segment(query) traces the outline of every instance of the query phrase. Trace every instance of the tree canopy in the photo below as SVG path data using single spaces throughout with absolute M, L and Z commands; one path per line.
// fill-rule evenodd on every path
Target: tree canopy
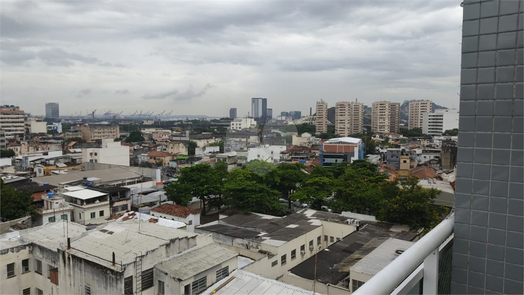
M 1 180 L 1 189 L 0 187 L 1 194 L 0 203 L 1 207 L 0 213 L 1 217 L 6 219 L 11 220 L 23 217 L 29 215 L 36 215 L 36 207 L 33 203 L 33 199 L 30 192 L 24 191 L 19 191 L 5 184 Z
M 457 136 L 458 134 L 458 130 L 457 128 L 453 128 L 455 129 L 445 130 L 442 135 L 445 136 Z
M 141 131 L 139 130 L 134 130 L 136 131 L 131 131 L 129 135 L 126 139 L 125 142 L 130 143 L 137 142 L 141 142 L 145 141 L 145 140 Z
M 5 150 L 0 150 L 0 157 L 3 158 L 8 158 L 13 157 L 15 156 L 15 152 L 12 150 L 7 149 Z

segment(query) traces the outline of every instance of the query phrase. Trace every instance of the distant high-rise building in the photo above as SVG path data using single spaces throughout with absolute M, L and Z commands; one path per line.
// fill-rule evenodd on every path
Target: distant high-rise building
M 229 115 L 230 118 L 235 119 L 237 116 L 237 108 L 230 108 Z
M 387 101 L 372 102 L 371 128 L 372 132 L 381 133 L 399 133 L 400 113 L 400 103 L 394 103 Z
M 408 125 L 408 129 L 418 128 L 422 128 L 423 122 L 423 114 L 426 113 L 432 112 L 432 108 L 433 104 L 432 101 L 428 100 L 421 100 L 417 101 L 413 101 L 409 102 L 409 110 Z
M 316 103 L 316 125 L 315 123 L 316 129 L 316 133 L 318 134 L 323 133 L 327 133 L 328 120 L 327 119 L 328 104 L 322 100 Z
M 281 116 L 284 117 L 285 117 L 289 116 L 289 112 L 283 111 L 282 113 L 281 111 Z
M 289 116 L 291 116 L 293 120 L 297 120 L 301 118 L 302 117 L 301 115 L 301 111 L 291 111 L 290 113 L 289 111 Z
M 362 133 L 363 125 L 364 107 L 363 103 L 353 102 L 337 102 L 335 110 L 335 133 L 341 136 L 345 137 L 353 134 L 357 134 Z
M 439 109 L 434 112 L 424 113 L 423 118 L 422 132 L 427 135 L 438 136 L 442 135 L 443 132 L 447 130 L 458 129 L 459 117 L 459 112 L 455 109 Z
M 257 122 L 262 123 L 266 123 L 267 121 L 267 98 L 252 98 L 251 107 L 251 117 L 253 117 Z
M 267 120 L 271 120 L 273 116 L 273 110 L 270 108 L 268 108 L 267 111 Z
M 4 130 L 6 139 L 19 139 L 24 137 L 25 131 L 24 111 L 20 110 L 18 106 L 10 105 L 2 105 L 0 108 L 0 129 Z
M 59 119 L 59 104 L 57 103 L 47 103 L 45 104 L 46 112 L 46 118 L 55 119 Z
M 462 49 L 458 149 L 456 176 L 454 233 L 451 284 L 451 294 L 524 294 L 523 256 L 524 250 L 524 203 L 523 108 L 524 88 L 523 79 L 524 1 L 463 1 Z

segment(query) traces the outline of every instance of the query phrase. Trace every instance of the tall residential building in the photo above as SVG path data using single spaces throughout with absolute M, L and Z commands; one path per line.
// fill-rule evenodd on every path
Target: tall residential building
M 349 135 L 362 133 L 363 127 L 364 107 L 363 103 L 353 102 L 337 102 L 335 110 L 335 133 L 341 136 L 349 136 Z
M 433 104 L 432 101 L 428 100 L 420 100 L 418 101 L 413 101 L 409 102 L 408 127 L 408 129 L 418 128 L 422 128 L 423 120 L 423 114 L 425 113 L 432 112 L 432 108 Z
M 434 112 L 428 113 L 423 113 L 423 119 L 422 132 L 425 134 L 435 136 L 440 136 L 444 131 L 448 130 L 457 129 L 459 124 L 459 112 L 455 109 L 439 109 Z
M 387 101 L 372 102 L 371 128 L 372 132 L 381 133 L 398 133 L 400 130 L 399 126 L 400 120 L 400 103 L 395 103 Z
M 523 201 L 524 182 L 523 153 L 523 99 L 524 1 L 463 1 L 461 82 L 457 169 L 455 203 L 455 216 L 451 294 L 524 294 L 524 277 L 523 272 L 524 234 Z
M 57 119 L 59 119 L 59 104 L 57 103 L 47 103 L 45 104 L 46 112 L 46 118 Z
M 230 108 L 229 113 L 229 118 L 234 119 L 237 117 L 237 108 Z
M 2 105 L 0 108 L 0 129 L 4 130 L 6 139 L 19 139 L 24 137 L 25 132 L 24 111 L 20 110 L 18 106 L 10 105 Z
M 327 133 L 328 120 L 327 119 L 328 104 L 322 100 L 316 103 L 316 125 L 315 123 L 316 129 L 316 133 L 318 134 L 323 133 Z
M 257 122 L 262 123 L 266 123 L 268 114 L 267 113 L 267 98 L 252 98 L 251 107 L 251 117 L 253 117 Z
M 291 116 L 293 120 L 297 120 L 301 118 L 302 117 L 301 115 L 301 111 L 290 111 L 289 114 L 289 116 Z
M 270 108 L 268 108 L 267 111 L 267 120 L 271 120 L 273 116 L 273 110 Z

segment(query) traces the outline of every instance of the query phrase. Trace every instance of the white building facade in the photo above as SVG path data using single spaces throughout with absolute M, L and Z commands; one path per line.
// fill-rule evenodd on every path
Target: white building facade
M 264 145 L 266 146 L 261 146 L 248 149 L 247 161 L 257 160 L 264 161 L 272 163 L 278 163 L 280 160 L 280 153 L 286 150 L 286 146 L 276 145 Z
M 230 129 L 233 130 L 240 130 L 247 129 L 256 128 L 257 124 L 254 118 L 240 118 L 242 119 L 237 119 L 233 120 L 230 124 Z
M 102 148 L 90 148 L 82 150 L 82 160 L 84 163 L 87 162 L 99 163 L 119 165 L 128 166 L 130 165 L 129 148 L 126 146 L 122 146 L 120 142 L 116 142 L 112 139 L 102 139 Z
M 422 132 L 429 135 L 436 136 L 440 136 L 443 132 L 447 130 L 458 129 L 459 117 L 459 112 L 455 109 L 439 109 L 434 112 L 430 113 L 424 113 L 423 116 Z

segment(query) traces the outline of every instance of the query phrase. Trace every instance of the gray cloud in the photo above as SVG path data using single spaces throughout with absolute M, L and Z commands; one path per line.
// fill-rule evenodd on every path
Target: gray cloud
M 209 89 L 213 87 L 213 86 L 207 83 L 204 87 L 199 90 L 195 91 L 194 87 L 190 84 L 185 91 L 181 92 L 176 89 L 171 91 L 150 95 L 145 95 L 141 98 L 148 100 L 155 99 L 171 99 L 174 101 L 183 101 L 190 100 L 194 98 L 203 96 L 207 91 Z
M 125 95 L 130 93 L 131 92 L 127 89 L 123 89 L 119 90 L 116 90 L 114 93 L 114 95 Z
M 90 89 L 83 89 L 79 91 L 78 92 L 76 96 L 76 98 L 79 98 L 90 95 L 92 92 L 92 90 Z

